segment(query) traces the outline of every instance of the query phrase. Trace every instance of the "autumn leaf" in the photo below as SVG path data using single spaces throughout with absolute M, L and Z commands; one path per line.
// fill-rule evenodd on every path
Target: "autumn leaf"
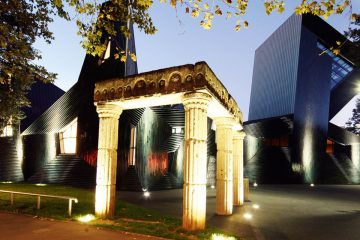
M 122 55 L 120 59 L 122 63 L 123 62 L 126 62 L 126 57 L 127 59 L 126 55 Z
M 226 17 L 228 20 L 231 16 L 231 12 L 227 12 Z
M 191 14 L 193 14 L 191 15 L 195 18 L 199 16 L 199 10 L 195 9 L 193 9 Z
M 357 16 L 357 14 L 353 13 L 351 16 L 351 20 L 354 21 L 356 20 Z
M 340 50 L 338 47 L 337 49 L 333 49 L 332 51 L 335 55 L 339 55 L 340 54 Z
M 244 27 L 247 28 L 249 24 L 248 23 L 247 21 L 244 21 Z
M 174 9 L 176 6 L 177 1 L 175 0 L 170 0 L 170 4 Z
M 135 54 L 133 52 L 132 54 L 131 52 L 130 57 L 132 60 L 132 61 L 136 62 L 134 61 L 137 61 L 137 58 Z
M 222 12 L 219 8 L 215 10 L 215 14 L 217 14 L 219 16 L 223 15 L 222 14 Z

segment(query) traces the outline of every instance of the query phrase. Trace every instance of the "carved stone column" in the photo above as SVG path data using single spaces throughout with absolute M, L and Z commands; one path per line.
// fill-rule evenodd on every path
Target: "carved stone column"
M 215 118 L 216 130 L 217 157 L 216 160 L 217 164 L 216 175 L 216 214 L 221 215 L 231 215 L 233 208 L 233 174 L 232 170 L 233 166 L 233 135 L 233 130 L 232 130 L 234 122 L 233 118 L 225 117 Z
M 185 138 L 184 161 L 184 176 L 183 199 L 183 227 L 187 230 L 199 230 L 205 228 L 206 212 L 206 180 L 207 158 L 207 111 L 211 96 L 205 93 L 189 93 L 184 95 L 183 100 L 185 111 Z
M 244 132 L 234 131 L 233 134 L 233 205 L 243 205 L 244 201 L 244 177 L 243 173 L 244 169 L 243 164 L 243 141 L 246 135 Z
M 119 117 L 122 112 L 122 108 L 118 106 L 109 104 L 100 104 L 97 106 L 97 110 L 99 117 L 99 134 L 98 145 L 97 166 L 96 185 L 95 208 L 95 212 L 98 217 L 105 218 L 109 218 L 113 217 L 115 210 L 116 179 L 117 161 L 118 133 Z

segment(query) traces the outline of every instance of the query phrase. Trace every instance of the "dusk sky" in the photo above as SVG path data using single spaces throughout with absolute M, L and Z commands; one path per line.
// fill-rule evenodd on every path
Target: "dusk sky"
M 137 30 L 135 25 L 135 38 L 139 72 L 144 72 L 174 66 L 186 64 L 193 64 L 199 61 L 206 61 L 240 106 L 246 121 L 248 116 L 254 56 L 255 50 L 292 14 L 294 7 L 301 1 L 287 0 L 286 10 L 281 14 L 274 13 L 267 16 L 260 0 L 250 0 L 247 15 L 243 18 L 249 22 L 249 28 L 242 29 L 238 32 L 234 31 L 235 20 L 225 20 L 225 17 L 215 18 L 213 28 L 209 30 L 205 30 L 199 26 L 200 19 L 194 19 L 188 15 L 184 14 L 185 8 L 172 9 L 169 4 L 162 4 L 155 0 L 154 5 L 150 12 L 158 31 L 155 35 L 147 35 Z M 57 86 L 66 91 L 77 81 L 86 52 L 80 46 L 80 39 L 76 34 L 77 28 L 73 22 L 68 22 L 56 18 L 50 29 L 54 32 L 55 40 L 50 46 L 38 41 L 36 47 L 42 52 L 43 58 L 40 62 L 50 71 L 58 73 L 58 79 L 54 82 Z M 349 27 L 349 14 L 344 14 L 339 16 L 332 16 L 327 22 L 341 32 Z M 351 115 L 351 111 L 354 105 L 350 103 L 331 121 L 341 126 Z M 353 1 L 355 11 L 360 8 L 360 1 Z

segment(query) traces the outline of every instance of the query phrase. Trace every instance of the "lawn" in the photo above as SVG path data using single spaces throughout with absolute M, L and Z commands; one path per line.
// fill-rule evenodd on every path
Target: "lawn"
M 0 183 L 0 190 L 8 190 L 22 192 L 37 193 L 55 195 L 69 196 L 78 198 L 79 202 L 73 205 L 73 213 L 71 217 L 67 216 L 68 201 L 59 199 L 41 198 L 41 209 L 37 210 L 37 198 L 33 196 L 27 196 L 15 195 L 14 200 L 14 205 L 10 205 L 10 194 L 0 193 L 0 210 L 4 211 L 20 213 L 61 220 L 67 220 L 76 221 L 83 216 L 94 213 L 94 201 L 95 197 L 94 190 L 84 189 L 58 185 L 51 185 L 39 186 L 31 184 Z M 208 227 L 204 231 L 188 232 L 181 228 L 181 219 L 163 215 L 163 214 L 125 202 L 117 201 L 116 206 L 116 217 L 112 220 L 108 220 L 96 219 L 85 224 L 96 225 L 94 226 L 156 236 L 173 239 L 211 239 L 216 234 L 222 234 L 229 235 L 218 229 Z M 231 239 L 238 239 L 236 238 L 228 238 Z

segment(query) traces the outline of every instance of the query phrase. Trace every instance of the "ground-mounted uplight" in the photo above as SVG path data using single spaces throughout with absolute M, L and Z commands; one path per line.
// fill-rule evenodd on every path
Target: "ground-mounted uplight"
M 315 185 L 316 184 L 312 183 L 311 182 L 310 187 L 314 187 Z
M 149 198 L 151 194 L 149 193 L 151 192 L 145 191 L 144 190 L 143 195 L 145 198 Z
M 252 218 L 253 217 L 251 213 L 246 213 L 243 215 L 246 220 L 251 220 Z
M 210 239 L 213 240 L 236 240 L 236 238 L 229 236 L 227 236 L 223 234 L 213 233 L 215 234 L 212 234 Z
M 257 204 L 253 204 L 252 207 L 255 209 L 259 209 L 261 207 Z
M 259 185 L 255 182 L 254 184 L 253 182 L 253 186 L 256 187 Z
M 42 187 L 44 186 L 47 186 L 47 184 L 42 183 L 38 183 L 34 185 Z
M 95 216 L 91 214 L 86 214 L 88 215 L 80 216 L 76 219 L 81 222 L 86 223 L 90 222 L 96 219 L 96 218 Z

